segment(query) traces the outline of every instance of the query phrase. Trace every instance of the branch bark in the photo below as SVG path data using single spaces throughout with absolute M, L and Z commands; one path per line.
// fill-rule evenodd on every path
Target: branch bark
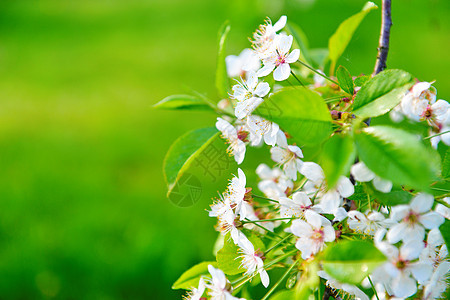
M 374 70 L 373 75 L 375 75 L 382 71 L 386 68 L 386 62 L 389 49 L 390 30 L 392 25 L 391 12 L 391 0 L 382 0 L 382 20 L 380 34 L 377 59 Z

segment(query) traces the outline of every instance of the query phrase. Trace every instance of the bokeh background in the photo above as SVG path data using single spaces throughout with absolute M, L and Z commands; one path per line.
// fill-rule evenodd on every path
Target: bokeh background
M 204 193 L 198 203 L 188 208 L 179 208 L 167 200 L 162 168 L 163 158 L 171 143 L 185 131 L 214 124 L 215 116 L 207 113 L 155 111 L 150 106 L 170 94 L 183 93 L 192 88 L 216 99 L 214 80 L 218 29 L 225 20 L 230 20 L 231 31 L 227 45 L 227 54 L 236 54 L 249 45 L 247 38 L 267 15 L 276 21 L 283 13 L 300 26 L 308 36 L 310 47 L 326 47 L 328 39 L 342 20 L 360 10 L 365 1 L 353 0 L 125 0 L 53 0 L 15 1 L 1 0 L 0 5 L 0 299 L 177 299 L 181 292 L 170 290 L 171 285 L 186 268 L 201 261 L 214 259 L 211 251 L 216 237 L 211 220 L 205 211 L 213 195 Z M 450 100 L 449 70 L 450 66 L 450 0 L 398 0 L 393 3 L 392 41 L 388 61 L 388 67 L 406 69 L 422 80 L 435 80 L 439 98 Z M 375 58 L 380 23 L 378 10 L 368 15 L 340 61 L 354 74 L 371 73 Z

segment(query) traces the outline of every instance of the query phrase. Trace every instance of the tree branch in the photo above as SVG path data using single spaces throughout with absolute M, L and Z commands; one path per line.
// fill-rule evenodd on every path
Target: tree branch
M 381 26 L 377 58 L 374 70 L 373 75 L 375 75 L 382 71 L 386 68 L 386 63 L 389 47 L 390 30 L 392 25 L 391 12 L 391 0 L 382 0 L 382 22 Z

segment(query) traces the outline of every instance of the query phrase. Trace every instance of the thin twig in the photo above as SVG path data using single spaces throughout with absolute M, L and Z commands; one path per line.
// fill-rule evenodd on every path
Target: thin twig
M 374 70 L 373 75 L 375 75 L 382 71 L 386 68 L 386 64 L 389 48 L 390 30 L 392 25 L 391 12 L 391 0 L 382 0 L 382 20 L 380 34 L 377 59 Z

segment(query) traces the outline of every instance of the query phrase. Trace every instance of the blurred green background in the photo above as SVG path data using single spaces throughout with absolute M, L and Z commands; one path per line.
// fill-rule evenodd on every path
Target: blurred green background
M 236 54 L 249 45 L 247 38 L 268 14 L 275 22 L 282 13 L 303 28 L 312 47 L 326 47 L 328 39 L 343 19 L 360 10 L 365 1 L 349 0 L 287 0 L 283 1 L 243 0 L 96 0 L 12 1 L 2 0 L 0 4 L 0 299 L 177 299 L 181 292 L 170 290 L 171 285 L 186 268 L 202 260 L 214 259 L 211 252 L 216 234 L 205 210 L 214 194 L 203 193 L 201 200 L 191 208 L 179 208 L 167 201 L 161 163 L 171 143 L 180 135 L 189 130 L 214 124 L 215 116 L 207 113 L 153 111 L 150 106 L 170 94 L 185 93 L 187 86 L 216 98 L 214 86 L 217 29 L 228 18 L 232 27 L 227 46 L 227 54 Z M 388 61 L 388 67 L 406 69 L 422 80 L 437 80 L 438 97 L 449 100 L 450 0 L 396 0 L 393 5 L 392 41 Z M 379 10 L 370 14 L 360 27 L 341 61 L 354 75 L 371 72 L 375 61 L 380 21 Z M 219 183 L 211 190 L 221 190 L 224 183 Z

